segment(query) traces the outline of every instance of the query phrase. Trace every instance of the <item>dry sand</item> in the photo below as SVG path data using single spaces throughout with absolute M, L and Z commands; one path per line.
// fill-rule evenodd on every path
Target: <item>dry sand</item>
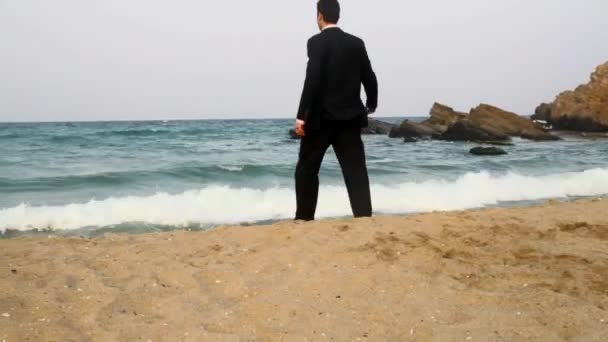
M 109 235 L 94 239 L 51 237 L 30 237 L 0 241 L 0 341 L 343 341 L 608 341 L 608 200 L 595 199 L 566 203 L 552 202 L 533 208 L 499 209 L 353 220 L 328 220 L 311 223 L 280 222 L 271 226 L 221 228 L 206 232 L 181 232 L 141 235 Z

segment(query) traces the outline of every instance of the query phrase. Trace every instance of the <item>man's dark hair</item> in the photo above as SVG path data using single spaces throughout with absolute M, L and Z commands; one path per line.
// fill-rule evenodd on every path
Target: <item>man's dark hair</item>
M 334 24 L 338 23 L 340 16 L 340 6 L 338 0 L 319 0 L 317 4 L 318 13 L 322 13 L 326 22 Z

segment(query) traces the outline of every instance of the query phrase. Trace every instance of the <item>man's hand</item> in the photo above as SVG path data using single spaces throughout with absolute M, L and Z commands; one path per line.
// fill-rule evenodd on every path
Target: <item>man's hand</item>
M 302 120 L 297 119 L 296 122 L 295 127 L 295 131 L 298 136 L 303 137 L 305 136 L 305 130 L 304 128 L 305 122 Z

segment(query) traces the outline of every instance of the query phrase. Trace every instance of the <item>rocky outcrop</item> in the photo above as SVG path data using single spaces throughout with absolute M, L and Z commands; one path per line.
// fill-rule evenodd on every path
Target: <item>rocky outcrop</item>
M 391 131 L 390 137 L 397 138 L 420 139 L 429 138 L 452 141 L 486 141 L 502 143 L 510 141 L 510 137 L 520 137 L 537 141 L 554 140 L 559 140 L 559 138 L 550 134 L 541 126 L 526 118 L 490 105 L 482 104 L 471 110 L 469 114 L 458 112 L 447 106 L 435 102 L 432 108 L 430 118 L 420 123 L 407 120 Z
M 554 129 L 593 132 L 608 132 L 608 62 L 601 65 L 593 72 L 589 83 L 580 86 L 573 91 L 567 91 L 560 94 L 552 104 L 549 117 L 547 121 L 552 125 Z
M 474 155 L 486 156 L 505 155 L 508 153 L 504 150 L 500 148 L 494 147 L 476 147 L 472 149 L 471 148 L 470 153 Z
M 428 126 L 432 127 L 440 133 L 444 133 L 451 126 L 455 123 L 467 117 L 467 114 L 462 112 L 458 112 L 449 107 L 439 103 L 435 103 L 431 109 L 430 114 L 430 118 L 424 121 L 423 123 Z
M 368 121 L 368 126 L 364 128 L 362 128 L 362 134 L 375 134 L 386 135 L 390 133 L 392 129 L 394 129 L 397 125 L 392 124 L 377 120 L 369 118 Z
M 420 123 L 417 123 L 406 119 L 402 124 L 395 128 L 390 132 L 389 136 L 393 138 L 414 138 L 419 139 L 430 138 L 434 136 L 440 135 L 446 131 L 449 127 L 458 121 L 466 118 L 466 114 L 454 111 L 452 108 L 438 103 L 435 103 L 431 109 L 430 114 L 430 118 Z
M 559 138 L 548 133 L 539 125 L 528 119 L 514 113 L 509 112 L 493 106 L 485 104 L 482 104 L 471 110 L 470 114 L 468 119 L 476 126 L 491 132 L 495 132 L 513 137 L 520 137 L 531 140 L 540 141 L 544 141 L 559 140 Z

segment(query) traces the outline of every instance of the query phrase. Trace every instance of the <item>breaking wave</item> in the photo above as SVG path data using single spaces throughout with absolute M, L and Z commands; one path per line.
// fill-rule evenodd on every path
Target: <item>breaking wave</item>
M 204 227 L 219 224 L 232 224 L 292 218 L 295 210 L 295 196 L 292 188 L 271 188 L 261 190 L 223 186 L 210 186 L 177 194 L 158 193 L 150 196 L 112 198 L 59 206 L 31 206 L 24 204 L 11 208 L 0 209 L 0 232 L 8 229 L 25 231 L 36 229 L 73 230 L 88 227 L 106 227 L 130 223 L 137 223 L 167 226 L 178 228 L 197 226 Z M 499 175 L 484 171 L 465 174 L 453 181 L 441 180 L 429 180 L 421 182 L 404 182 L 393 186 L 371 185 L 375 213 L 396 214 L 431 211 L 446 211 L 481 207 L 516 201 L 532 201 L 553 198 L 565 198 L 573 196 L 594 196 L 608 194 L 608 168 L 598 168 L 585 171 L 538 176 L 529 176 L 513 173 Z M 320 190 L 318 217 L 337 217 L 350 215 L 350 208 L 345 188 L 340 186 L 323 186 Z

